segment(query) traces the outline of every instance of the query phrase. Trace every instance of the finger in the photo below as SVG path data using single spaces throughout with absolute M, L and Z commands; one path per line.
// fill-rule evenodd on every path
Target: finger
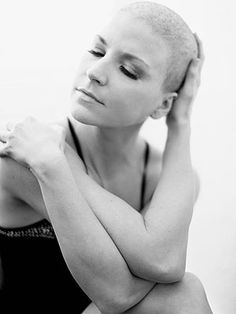
M 61 139 L 65 140 L 66 138 L 66 130 L 65 126 L 59 125 L 54 123 L 49 126 L 53 127 L 51 128 L 57 132 L 57 133 L 61 138 Z
M 9 137 L 10 133 L 9 131 L 1 131 L 0 134 L 0 142 L 5 143 L 6 143 Z
M 201 61 L 200 69 L 202 68 L 205 58 L 204 54 L 203 45 L 201 40 L 197 34 L 195 32 L 194 36 L 196 40 L 198 48 L 198 57 Z
M 0 142 L 0 157 L 3 157 L 10 156 L 10 153 L 9 153 L 7 144 L 4 144 Z
M 183 86 L 180 91 L 181 96 L 187 96 L 188 98 L 195 95 L 191 95 L 194 93 L 195 89 L 198 84 L 199 78 L 199 64 L 200 60 L 197 58 L 192 60 L 188 68 Z
M 11 122 L 9 122 L 6 124 L 6 128 L 8 131 L 12 131 L 15 127 L 15 123 Z
M 188 103 L 190 104 L 193 100 L 194 99 L 196 94 L 197 88 L 199 85 L 199 79 L 198 66 L 199 60 L 197 59 L 193 59 L 195 60 L 192 60 L 188 68 L 185 79 L 183 85 L 178 94 L 176 101 L 182 103 L 183 101 Z
M 52 129 L 53 129 L 59 133 L 60 134 L 64 134 L 66 132 L 66 128 L 63 126 L 57 124 L 53 124 L 52 126 L 51 124 Z

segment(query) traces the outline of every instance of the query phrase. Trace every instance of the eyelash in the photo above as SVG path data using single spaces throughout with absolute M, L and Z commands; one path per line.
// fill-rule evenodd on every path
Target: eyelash
M 138 76 L 134 74 L 133 74 L 127 70 L 124 66 L 123 67 L 121 64 L 120 69 L 122 72 L 123 73 L 130 78 L 134 80 L 137 80 L 138 78 Z M 97 57 L 102 57 L 105 55 L 99 52 L 97 52 L 93 50 L 88 50 L 89 53 Z

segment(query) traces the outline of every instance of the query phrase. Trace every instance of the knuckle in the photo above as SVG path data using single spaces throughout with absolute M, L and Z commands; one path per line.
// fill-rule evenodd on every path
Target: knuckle
M 7 154 L 10 155 L 12 151 L 12 146 L 9 144 L 8 144 L 4 147 L 3 151 Z
M 194 65 L 193 63 L 193 66 L 191 66 L 188 72 L 188 73 L 190 77 L 194 77 L 196 74 L 198 66 L 198 65 L 197 61 Z
M 184 99 L 188 102 L 192 101 L 193 97 L 193 94 L 189 92 L 186 92 L 184 95 Z
M 201 83 L 201 79 L 199 77 L 196 82 L 196 86 L 199 87 Z
M 15 136 L 14 133 L 10 133 L 8 136 L 8 141 L 12 141 L 13 140 Z

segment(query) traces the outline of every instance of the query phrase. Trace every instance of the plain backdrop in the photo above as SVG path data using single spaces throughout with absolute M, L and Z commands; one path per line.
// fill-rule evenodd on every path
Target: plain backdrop
M 201 189 L 190 228 L 187 269 L 199 276 L 205 287 L 214 314 L 236 314 L 236 190 L 235 186 L 236 134 L 235 83 L 236 61 L 236 29 L 234 0 L 216 1 L 163 0 L 161 3 L 170 7 L 182 16 L 194 32 L 198 33 L 203 42 L 206 58 L 202 76 L 202 83 L 194 106 L 192 120 L 192 157 L 193 163 L 199 174 L 201 182 Z M 30 114 L 42 120 L 56 120 L 68 114 L 70 92 L 80 57 L 84 50 L 89 48 L 89 44 L 93 36 L 117 8 L 132 1 L 101 0 L 97 1 L 61 0 L 0 0 L 0 124 L 10 121 L 18 121 Z M 143 127 L 143 135 L 152 143 L 162 149 L 165 142 L 166 131 L 164 121 L 149 120 Z

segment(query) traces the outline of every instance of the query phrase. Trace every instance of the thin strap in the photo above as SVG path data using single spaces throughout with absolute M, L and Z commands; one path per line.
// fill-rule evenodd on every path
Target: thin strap
M 146 142 L 146 145 L 144 155 L 144 165 L 142 181 L 141 186 L 141 202 L 140 209 L 143 209 L 145 200 L 146 181 L 147 166 L 149 157 L 150 150 L 148 142 Z
M 146 181 L 146 177 L 147 167 L 150 151 L 150 150 L 148 142 L 146 142 L 146 144 L 144 154 L 144 166 L 142 179 L 141 186 L 141 203 L 140 208 L 141 210 L 144 206 L 145 199 Z M 68 122 L 69 128 L 71 132 L 74 143 L 78 154 L 81 158 L 85 166 L 87 174 L 88 174 L 88 169 L 83 156 L 79 139 L 76 135 L 73 127 L 71 122 L 68 117 Z
M 86 169 L 87 175 L 88 173 L 88 169 L 83 156 L 80 143 L 79 140 L 79 139 L 76 135 L 73 127 L 71 122 L 68 117 L 67 119 L 68 119 L 69 130 L 70 129 L 74 143 L 78 154 L 82 160 Z

